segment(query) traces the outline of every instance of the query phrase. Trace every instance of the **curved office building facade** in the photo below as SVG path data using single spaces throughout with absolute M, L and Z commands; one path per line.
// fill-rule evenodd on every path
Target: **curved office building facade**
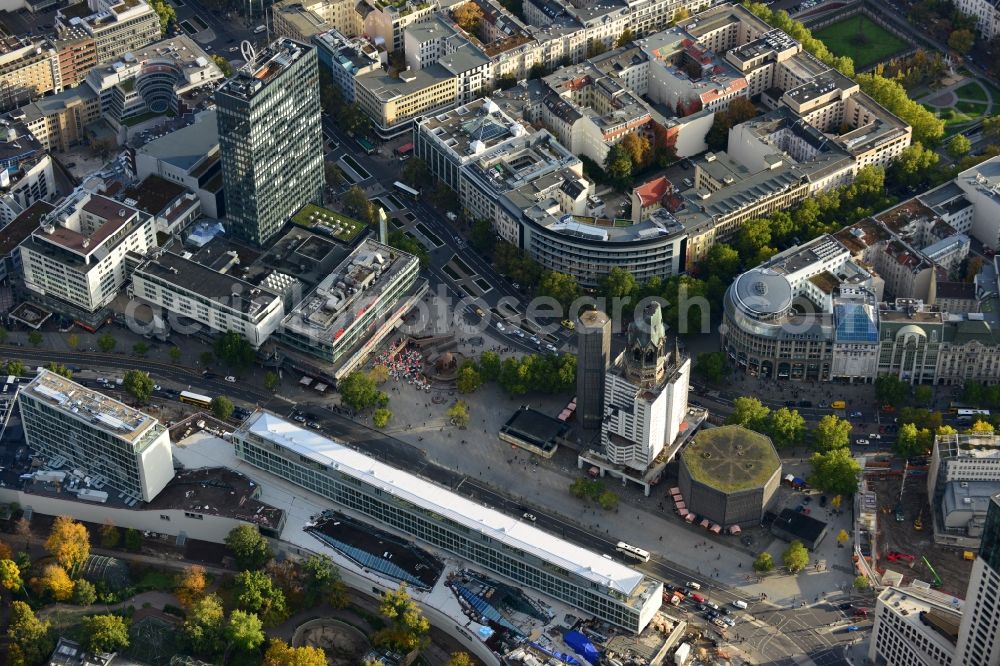
M 824 380 L 829 378 L 833 339 L 833 318 L 829 314 L 819 313 L 808 299 L 795 297 L 793 287 L 783 274 L 764 268 L 756 268 L 738 276 L 725 294 L 723 320 L 720 329 L 721 345 L 733 366 L 752 375 L 770 378 Z

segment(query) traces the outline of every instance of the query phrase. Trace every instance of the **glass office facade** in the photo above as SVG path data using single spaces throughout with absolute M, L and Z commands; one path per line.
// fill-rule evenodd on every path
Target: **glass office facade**
M 645 578 L 631 598 L 508 544 L 499 542 L 484 534 L 343 473 L 289 450 L 252 432 L 240 430 L 234 436 L 237 457 L 342 505 L 496 573 L 535 589 L 608 622 L 635 632 L 640 631 L 660 604 L 660 586 Z

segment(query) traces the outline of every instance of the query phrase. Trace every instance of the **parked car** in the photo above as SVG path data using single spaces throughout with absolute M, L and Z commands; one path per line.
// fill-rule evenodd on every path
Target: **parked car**
M 534 522 L 538 519 L 534 515 L 528 512 L 523 513 L 523 518 L 532 522 Z
M 507 329 L 506 328 L 502 322 L 496 322 L 496 327 L 498 331 L 503 332 Z
M 877 433 L 871 433 L 868 438 L 875 440 L 879 440 L 881 439 L 881 435 Z
M 862 417 L 863 413 L 859 411 L 855 411 L 850 413 L 850 417 L 853 418 L 857 418 Z
M 237 381 L 236 377 L 234 376 L 225 376 L 224 380 L 229 383 L 236 383 Z
M 826 507 L 827 503 L 827 496 L 823 494 L 820 498 L 819 503 L 820 507 Z
M 870 444 L 870 440 L 863 438 L 859 438 L 855 440 L 857 445 L 859 445 L 866 446 Z

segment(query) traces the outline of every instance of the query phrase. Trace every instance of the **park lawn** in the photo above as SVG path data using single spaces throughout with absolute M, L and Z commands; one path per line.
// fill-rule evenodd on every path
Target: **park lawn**
M 813 32 L 813 36 L 821 40 L 835 56 L 850 56 L 859 70 L 881 61 L 898 52 L 905 50 L 909 46 L 906 42 L 880 26 L 866 16 L 858 15 Z M 856 43 L 855 38 L 859 33 L 859 29 L 863 30 L 867 42 L 862 44 Z
M 969 115 L 979 116 L 985 114 L 988 106 L 987 102 L 972 102 L 960 100 L 956 102 L 955 107 L 959 112 Z
M 986 92 L 980 84 L 976 81 L 970 81 L 954 91 L 958 98 L 983 102 L 987 102 L 988 100 Z

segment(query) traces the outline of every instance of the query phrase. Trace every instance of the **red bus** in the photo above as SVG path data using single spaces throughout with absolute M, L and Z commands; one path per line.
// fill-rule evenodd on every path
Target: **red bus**
M 401 158 L 412 154 L 415 145 L 411 142 L 402 145 L 396 148 L 394 152 L 396 156 Z

